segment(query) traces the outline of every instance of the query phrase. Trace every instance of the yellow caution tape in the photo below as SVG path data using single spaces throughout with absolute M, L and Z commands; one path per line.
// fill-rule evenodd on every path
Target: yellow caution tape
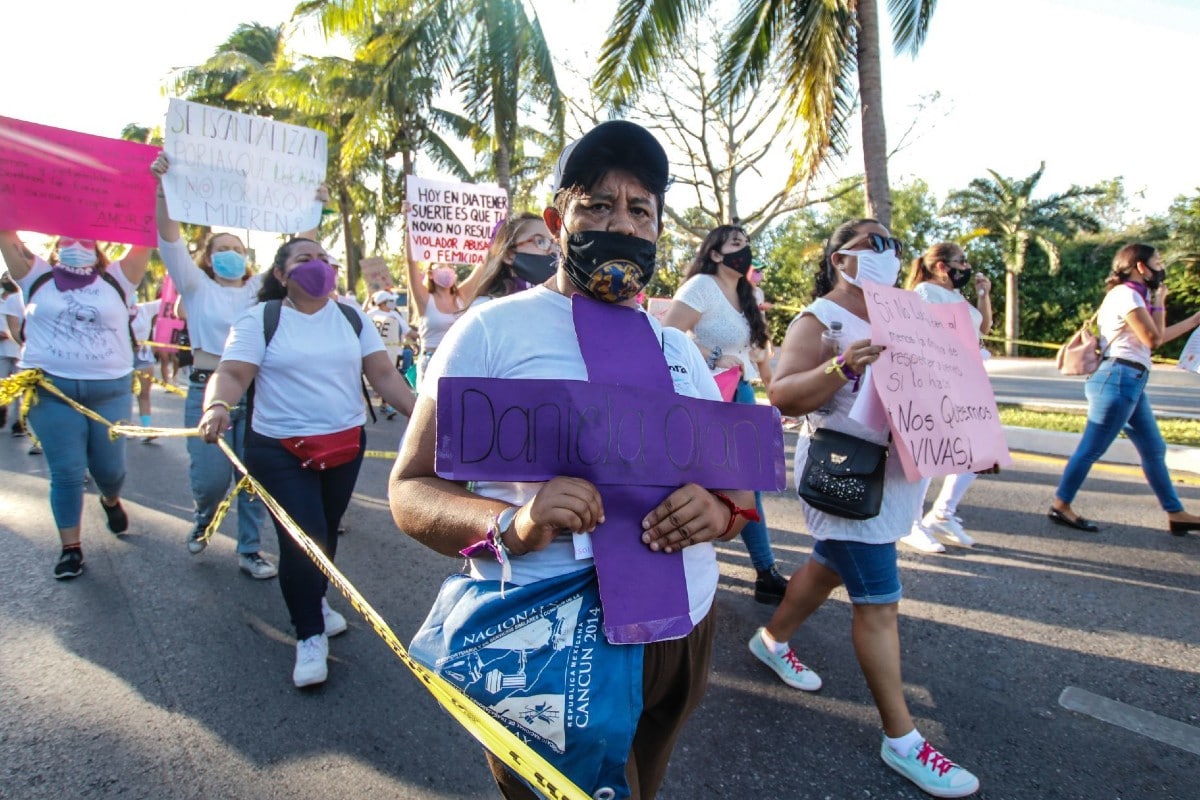
M 141 381 L 147 379 L 153 383 L 158 385 L 169 392 L 182 397 L 186 397 L 187 392 L 183 389 L 160 379 L 151 374 L 148 371 L 138 370 L 133 371 L 133 392 L 135 396 L 141 394 Z
M 367 458 L 394 459 L 398 457 L 398 451 L 370 450 L 364 450 L 363 456 Z
M 396 655 L 426 687 L 439 703 L 465 727 L 467 731 L 492 753 L 544 795 L 555 800 L 587 800 L 590 796 L 572 783 L 555 768 L 455 686 L 414 660 L 384 620 L 334 565 L 316 543 L 309 538 L 274 498 L 254 479 L 224 439 L 218 439 L 217 444 L 293 539 Z
M 188 346 L 176 344 L 159 342 L 150 340 L 136 342 L 138 346 L 149 346 L 157 348 L 175 350 L 182 350 L 189 351 L 193 349 Z

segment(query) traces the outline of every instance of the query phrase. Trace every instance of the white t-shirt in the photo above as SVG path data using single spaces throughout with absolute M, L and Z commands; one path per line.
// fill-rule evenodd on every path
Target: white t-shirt
M 25 313 L 23 298 L 19 290 L 0 300 L 0 330 L 7 334 L 6 338 L 0 340 L 0 357 L 19 358 L 21 351 L 21 346 L 13 338 L 7 318 L 11 317 L 15 318 L 15 323 L 18 330 Z
M 437 383 L 442 376 L 491 378 L 587 380 L 587 372 L 575 333 L 570 299 L 539 285 L 528 290 L 483 304 L 454 325 L 430 362 L 421 394 L 436 399 Z M 663 327 L 647 316 L 662 345 L 677 394 L 718 401 L 722 398 L 698 348 L 682 331 Z M 524 584 L 592 566 L 592 559 L 575 559 L 571 533 L 558 536 L 547 548 L 512 559 L 512 583 Z M 718 571 L 714 547 L 709 542 L 683 549 L 692 620 L 698 622 L 709 612 L 716 590 Z M 543 484 L 539 482 L 509 482 L 481 481 L 474 483 L 476 493 L 520 505 L 530 500 Z M 489 557 L 470 559 L 471 574 L 477 578 L 499 580 L 499 564 Z
M 363 425 L 366 419 L 360 381 L 363 358 L 384 348 L 376 329 L 359 309 L 346 305 L 363 319 L 362 333 L 356 338 L 352 327 L 334 302 L 327 302 L 320 310 L 310 316 L 283 304 L 279 323 L 268 349 L 264 347 L 263 303 L 252 307 L 234 322 L 221 360 L 239 361 L 258 365 L 251 429 L 262 435 L 276 439 L 304 435 L 328 434 Z
M 47 280 L 31 298 L 28 291 L 38 277 L 51 271 L 51 266 L 38 256 L 31 270 L 18 284 L 26 298 L 26 342 L 19 364 L 21 368 L 40 368 L 51 375 L 74 380 L 103 380 L 120 378 L 131 373 L 133 368 L 133 351 L 129 329 L 130 314 L 125 302 L 108 282 L 99 277 L 86 287 L 60 292 L 52 279 Z M 125 276 L 118 261 L 110 264 L 107 271 L 123 289 L 126 298 L 133 298 L 136 289 Z
M 130 309 L 136 314 L 131 323 L 136 341 L 149 341 L 153 318 L 159 314 L 163 302 L 159 299 L 138 304 Z M 151 346 L 143 345 L 138 347 L 137 358 L 141 361 L 154 361 L 154 356 Z
M 922 481 L 909 482 L 905 475 L 893 440 L 885 472 L 884 493 L 879 514 L 875 517 L 859 521 L 831 515 L 818 510 L 801 501 L 806 525 L 812 538 L 853 541 L 874 544 L 893 543 L 910 532 L 912 522 L 923 497 Z M 888 430 L 876 431 L 849 417 L 857 398 L 855 387 L 863 387 L 863 383 L 845 382 L 833 396 L 831 413 L 827 415 L 809 415 L 809 422 L 880 444 L 888 442 Z M 818 297 L 798 317 L 810 313 L 828 329 L 833 321 L 842 322 L 843 340 L 849 342 L 870 338 L 870 324 L 831 300 Z M 795 451 L 794 483 L 799 486 L 807 458 L 812 430 L 806 425 L 798 438 Z
M 750 326 L 743 313 L 731 305 L 714 276 L 700 273 L 687 280 L 676 292 L 673 299 L 683 303 L 701 315 L 693 330 L 696 341 L 711 351 L 715 347 L 721 347 L 723 355 L 730 355 L 739 359 L 743 367 L 743 377 L 748 381 L 759 378 L 757 368 L 750 358 Z
M 1144 365 L 1148 370 L 1151 366 L 1151 349 L 1140 340 L 1126 322 L 1126 317 L 1137 308 L 1147 308 L 1147 305 L 1139 293 L 1127 284 L 1118 284 L 1107 293 L 1100 307 L 1097 319 L 1101 340 L 1101 349 L 1105 358 L 1122 358 Z
M 195 264 L 182 238 L 174 242 L 167 242 L 160 237 L 158 241 L 159 253 L 182 298 L 186 313 L 187 325 L 192 347 L 217 356 L 221 355 L 232 324 L 246 310 L 255 304 L 262 281 L 262 274 L 252 276 L 241 286 L 223 286 L 207 276 L 203 270 Z
M 378 332 L 384 345 L 389 348 L 399 348 L 404 338 L 410 331 L 410 326 L 395 310 L 383 311 L 377 308 L 368 315 Z

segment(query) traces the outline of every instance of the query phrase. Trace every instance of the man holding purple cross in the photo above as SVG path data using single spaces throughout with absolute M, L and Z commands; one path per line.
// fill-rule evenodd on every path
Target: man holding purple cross
M 679 330 L 665 329 L 637 306 L 636 295 L 652 279 L 669 172 L 667 155 L 651 133 L 628 121 L 603 122 L 564 150 L 556 170 L 554 205 L 543 216 L 563 252 L 556 274 L 540 286 L 487 304 L 458 322 L 437 350 L 391 477 L 389 496 L 395 521 L 404 532 L 440 554 L 467 557 L 466 573 L 449 577 L 411 648 L 413 656 L 455 683 L 593 797 L 653 798 L 660 788 L 677 735 L 705 692 L 715 629 L 713 607 L 719 572 L 713 541 L 733 539 L 754 511 L 753 488 L 780 488 L 784 468 L 779 414 L 770 408 L 728 410 L 694 342 Z M 507 800 L 541 797 L 489 752 L 488 763 Z

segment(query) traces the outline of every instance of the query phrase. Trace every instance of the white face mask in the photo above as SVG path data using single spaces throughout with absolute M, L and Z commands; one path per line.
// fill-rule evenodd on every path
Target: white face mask
M 869 250 L 841 250 L 836 253 L 846 256 L 854 256 L 857 260 L 857 276 L 851 276 L 839 267 L 843 277 L 848 283 L 861 289 L 861 281 L 867 280 L 887 286 L 894 286 L 899 275 L 900 267 L 900 262 L 893 250 L 889 249 L 883 253 L 879 253 Z

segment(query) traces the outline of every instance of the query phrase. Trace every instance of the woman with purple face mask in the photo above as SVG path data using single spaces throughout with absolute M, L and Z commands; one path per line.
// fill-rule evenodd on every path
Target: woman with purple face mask
M 184 426 L 191 428 L 200 424 L 206 384 L 217 368 L 233 321 L 256 303 L 264 275 L 255 273 L 244 242 L 232 232 L 212 232 L 193 256 L 177 222 L 171 218 L 161 183 L 170 168 L 170 158 L 162 151 L 149 168 L 158 182 L 156 208 L 159 253 L 187 311 L 192 363 L 184 409 Z M 189 459 L 189 482 L 193 500 L 193 525 L 185 544 L 192 556 L 202 553 L 208 545 L 207 528 L 234 482 L 233 466 L 220 450 L 192 437 L 187 440 Z M 260 551 L 260 533 L 268 515 L 262 502 L 243 492 L 237 496 L 237 553 L 239 569 L 254 579 L 265 580 L 276 576 L 276 567 Z M 226 440 L 238 455 L 242 456 L 246 432 L 245 403 L 240 401 L 233 406 Z M 329 195 L 322 185 L 315 199 L 323 203 Z M 316 230 L 297 234 L 302 238 L 315 238 Z
M 467 307 L 457 282 L 457 273 L 454 267 L 446 264 L 426 264 L 423 273 L 419 262 L 409 258 L 407 264 L 412 306 L 415 310 L 421 350 L 417 362 L 417 392 L 421 389 L 422 380 L 430 359 L 446 333 Z
M 128 307 L 149 263 L 150 248 L 132 246 L 119 261 L 110 264 L 103 250 L 91 239 L 60 237 L 48 262 L 32 254 L 14 231 L 0 231 L 0 249 L 11 277 L 26 296 L 25 341 L 18 367 L 38 370 L 63 393 L 111 422 L 131 418 L 134 343 Z M 98 487 L 109 530 L 118 535 L 128 529 L 128 519 L 119 499 L 126 472 L 124 438 L 110 439 L 106 426 L 88 419 L 55 396 L 39 388 L 37 401 L 29 411 L 31 426 L 40 439 L 50 472 L 50 503 L 63 550 L 53 571 L 56 579 L 70 579 L 82 574 L 81 526 L 85 475 L 90 472 Z
M 295 237 L 280 248 L 258 294 L 260 303 L 243 313 L 233 325 L 218 367 L 207 384 L 199 430 L 206 442 L 215 442 L 230 427 L 230 412 L 253 384 L 255 388 L 245 446 L 246 467 L 332 561 L 336 553 L 338 524 L 350 501 L 363 456 L 365 412 L 359 378 L 363 374 L 382 399 L 408 417 L 416 400 L 389 358 L 376 328 L 357 306 L 330 299 L 338 276 L 318 242 Z M 324 682 L 327 676 L 328 637 L 346 631 L 346 620 L 325 602 L 327 579 L 276 520 L 279 551 L 278 579 L 298 639 L 292 680 L 298 688 Z

